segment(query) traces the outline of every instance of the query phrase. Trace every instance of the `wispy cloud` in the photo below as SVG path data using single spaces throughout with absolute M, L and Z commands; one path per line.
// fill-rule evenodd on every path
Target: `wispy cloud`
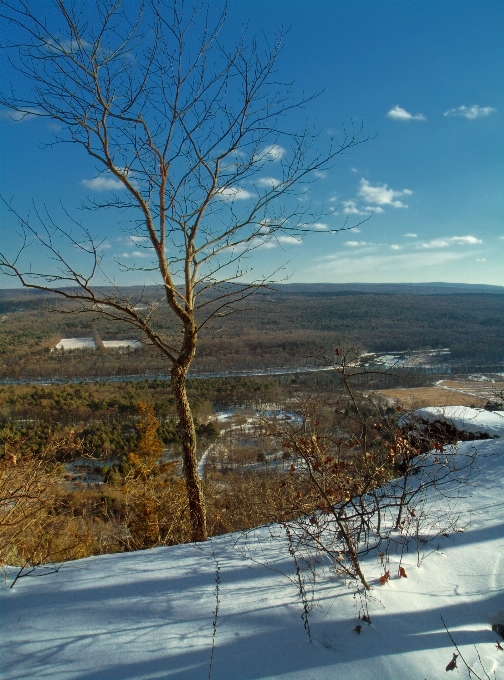
M 252 198 L 254 194 L 241 187 L 223 187 L 216 192 L 216 197 L 226 201 L 232 202 L 236 200 L 244 200 Z
M 389 247 L 393 250 L 400 250 L 403 248 L 399 245 L 397 244 L 393 244 Z
M 129 252 L 123 253 L 122 253 L 121 257 L 124 258 L 145 258 L 150 257 L 150 255 L 144 252 L 136 251 L 135 251 L 128 253 Z
M 40 116 L 40 112 L 35 109 L 30 107 L 27 107 L 22 110 L 16 111 L 17 110 L 6 109 L 0 110 L 0 119 L 9 120 L 13 122 L 18 123 L 26 121 L 35 117 Z
M 416 238 L 419 236 L 415 233 L 407 233 L 406 232 L 405 237 L 410 238 Z
M 346 241 L 345 244 L 346 246 L 351 247 L 362 247 L 370 244 L 364 241 Z
M 394 120 L 406 121 L 417 120 L 421 121 L 425 121 L 426 119 L 425 115 L 421 113 L 417 114 L 412 114 L 400 106 L 397 105 L 387 112 L 386 116 Z
M 339 282 L 371 282 L 386 281 L 393 282 L 416 281 L 425 281 L 427 277 L 436 277 L 442 274 L 444 280 L 448 280 L 445 276 L 449 269 L 445 271 L 439 268 L 446 267 L 469 256 L 470 252 L 463 250 L 418 251 L 412 252 L 390 252 L 386 255 L 382 254 L 366 254 L 362 256 L 359 252 L 343 255 L 338 252 L 319 263 L 309 270 L 311 280 L 320 280 L 322 276 L 325 281 L 335 280 Z
M 411 195 L 413 192 L 408 189 L 397 191 L 389 188 L 387 184 L 373 186 L 364 177 L 360 182 L 359 194 L 368 203 L 380 205 L 389 205 L 398 208 L 407 208 L 408 206 L 404 204 L 396 198 L 403 196 Z
M 124 189 L 124 185 L 119 180 L 112 176 L 107 176 L 101 175 L 90 180 L 86 179 L 82 180 L 82 184 L 89 189 L 100 192 L 103 191 L 115 190 L 119 190 Z
M 471 120 L 482 117 L 486 117 L 492 113 L 497 111 L 497 109 L 492 107 L 482 107 L 478 105 L 466 106 L 463 105 L 458 107 L 450 109 L 444 112 L 444 116 L 449 117 L 455 116 L 456 117 L 463 117 L 467 119 Z
M 473 245 L 482 244 L 482 240 L 470 235 L 465 236 L 457 236 L 433 239 L 433 240 L 421 243 L 417 245 L 418 248 L 431 249 L 436 249 L 449 247 L 451 245 Z

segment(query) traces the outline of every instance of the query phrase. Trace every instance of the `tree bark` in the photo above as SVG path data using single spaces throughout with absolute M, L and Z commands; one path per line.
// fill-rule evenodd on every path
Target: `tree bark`
M 183 461 L 190 513 L 191 527 L 191 537 L 194 542 L 201 542 L 207 540 L 206 509 L 201 483 L 197 468 L 196 443 L 196 435 L 193 417 L 187 396 L 186 385 L 186 371 L 175 363 L 171 371 L 172 388 L 176 403 L 180 430 L 182 437 Z

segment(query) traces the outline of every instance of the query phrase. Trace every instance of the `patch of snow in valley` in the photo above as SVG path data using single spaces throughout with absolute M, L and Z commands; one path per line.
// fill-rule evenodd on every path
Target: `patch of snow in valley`
M 63 338 L 55 347 L 55 349 L 64 350 L 87 349 L 96 349 L 96 345 L 93 338 Z
M 104 348 L 127 348 L 136 349 L 142 347 L 142 343 L 137 340 L 113 340 L 109 341 L 103 341 Z
M 55 347 L 55 349 L 64 350 L 89 349 L 96 349 L 97 347 L 94 338 L 63 338 Z M 137 340 L 111 340 L 109 341 L 103 341 L 103 346 L 106 348 L 128 348 L 135 349 L 141 347 L 142 343 Z

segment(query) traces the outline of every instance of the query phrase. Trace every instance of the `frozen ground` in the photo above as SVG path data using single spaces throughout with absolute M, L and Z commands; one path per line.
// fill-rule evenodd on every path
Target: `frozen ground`
M 504 679 L 504 652 L 496 648 L 497 635 L 491 631 L 492 624 L 504 621 L 504 438 L 460 444 L 460 451 L 477 446 L 479 477 L 455 506 L 459 524 L 465 531 L 437 538 L 423 550 L 419 567 L 416 549 L 402 556 L 408 578 L 397 578 L 398 555 L 391 555 L 391 580 L 382 587 L 378 581 L 383 569 L 376 555 L 369 555 L 362 563 L 372 585 L 369 607 L 371 626 L 358 620 L 360 601 L 353 584 L 344 582 L 330 572 L 321 575 L 309 617 L 313 640 L 310 644 L 303 626 L 297 588 L 289 578 L 295 574 L 279 526 L 264 527 L 246 536 L 229 534 L 200 545 L 184 545 L 125 554 L 96 557 L 65 564 L 57 573 L 21 578 L 12 590 L 8 587 L 14 573 L 10 568 L 0 595 L 1 629 L 0 676 L 4 680 L 44 679 L 49 680 L 146 680 L 150 679 L 207 680 L 209 676 L 213 634 L 216 629 L 211 680 L 433 680 L 447 677 L 445 668 L 455 651 L 439 617 L 444 619 L 467 661 L 485 678 L 478 661 L 475 645 L 489 676 Z M 467 676 L 460 658 L 453 677 Z M 218 573 L 219 612 L 215 616 Z M 359 636 L 353 628 L 363 625 Z

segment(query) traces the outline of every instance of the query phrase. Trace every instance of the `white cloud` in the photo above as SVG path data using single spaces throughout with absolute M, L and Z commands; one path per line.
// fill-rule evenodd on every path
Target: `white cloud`
M 368 245 L 368 243 L 364 241 L 346 241 L 345 244 L 346 246 L 351 247 L 360 247 Z
M 273 144 L 264 148 L 261 152 L 259 152 L 255 160 L 260 161 L 278 161 L 282 159 L 287 151 L 283 147 L 277 144 Z
M 351 172 L 353 173 L 357 173 L 359 172 L 357 168 L 355 167 L 351 167 Z
M 369 214 L 357 208 L 356 202 L 352 200 L 348 200 L 343 202 L 344 210 L 343 209 L 344 214 L 368 215 L 366 214 Z
M 114 177 L 101 175 L 90 180 L 86 179 L 82 180 L 82 184 L 86 187 L 94 191 L 99 191 L 117 190 L 124 189 L 124 184 Z
M 281 244 L 293 244 L 298 245 L 302 243 L 302 239 L 301 238 L 289 235 L 278 235 L 275 240 L 277 241 Z
M 480 262 L 486 262 L 486 258 L 477 258 L 477 260 L 475 261 Z
M 352 227 L 352 228 L 348 230 L 355 233 L 361 233 L 361 230 L 360 229 L 356 227 Z
M 281 182 L 277 179 L 272 177 L 264 177 L 257 180 L 257 185 L 262 186 L 270 188 L 274 188 L 278 186 Z
M 245 200 L 253 197 L 254 194 L 241 187 L 223 187 L 216 192 L 216 197 L 221 199 L 227 201 L 231 202 L 237 200 Z
M 40 112 L 35 109 L 30 107 L 26 107 L 21 111 L 17 111 L 9 109 L 0 110 L 0 119 L 9 120 L 16 123 L 22 122 L 33 118 L 40 115 Z
M 396 244 L 394 244 L 390 246 L 392 250 L 400 250 L 401 248 L 401 246 Z
M 473 105 L 468 107 L 463 105 L 456 108 L 450 109 L 444 112 L 444 116 L 450 117 L 454 116 L 459 117 L 464 117 L 470 120 L 482 117 L 485 117 L 492 113 L 497 111 L 497 108 L 487 107 L 481 107 L 478 105 Z
M 426 249 L 430 249 L 445 248 L 451 245 L 472 245 L 481 244 L 482 240 L 470 235 L 465 236 L 457 236 L 440 238 L 418 244 L 418 247 Z
M 323 171 L 317 171 L 319 170 L 315 171 L 314 170 L 314 174 L 317 178 L 321 179 L 325 179 L 327 177 L 327 173 Z
M 382 208 L 378 206 L 365 206 L 364 210 L 369 211 L 371 211 L 375 213 L 382 213 L 384 212 L 383 208 Z
M 138 236 L 132 235 L 134 236 L 129 236 L 129 240 L 133 242 L 134 244 L 137 243 L 145 242 L 149 241 L 149 238 L 146 236 Z
M 408 189 L 397 191 L 389 188 L 387 184 L 372 186 L 368 181 L 363 178 L 360 183 L 359 195 L 369 203 L 381 205 L 390 205 L 397 208 L 407 208 L 407 205 L 396 199 L 401 196 L 411 195 L 412 191 Z
M 416 238 L 418 237 L 416 233 L 407 233 L 406 232 L 405 237 L 412 238 Z
M 426 119 L 425 115 L 420 113 L 413 115 L 403 108 L 397 105 L 387 112 L 386 116 L 394 120 L 408 121 L 412 120 L 416 120 L 425 121 Z

